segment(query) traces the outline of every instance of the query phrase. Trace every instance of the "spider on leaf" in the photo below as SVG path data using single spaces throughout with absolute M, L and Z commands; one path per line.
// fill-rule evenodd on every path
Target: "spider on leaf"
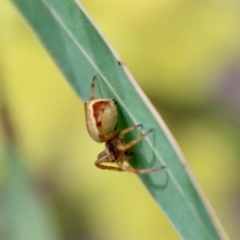
M 142 127 L 142 124 L 131 126 L 121 131 L 117 130 L 118 117 L 117 102 L 113 99 L 107 99 L 103 98 L 95 99 L 94 94 L 95 81 L 96 77 L 94 77 L 91 84 L 90 93 L 90 98 L 85 104 L 85 112 L 87 129 L 89 134 L 93 140 L 100 143 L 105 142 L 105 149 L 99 154 L 95 163 L 96 167 L 103 169 L 125 172 L 125 171 L 134 173 L 138 174 L 142 174 L 154 172 L 158 171 L 164 168 L 163 166 L 155 168 L 139 169 L 124 165 L 124 163 L 129 161 L 133 155 L 127 151 L 136 144 L 145 138 L 153 130 L 150 130 L 127 143 L 124 140 L 124 135 L 138 128 Z M 115 166 L 107 165 L 109 163 L 113 163 L 117 165 Z

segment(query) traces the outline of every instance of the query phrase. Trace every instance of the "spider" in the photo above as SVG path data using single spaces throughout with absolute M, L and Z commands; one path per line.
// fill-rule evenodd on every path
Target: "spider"
M 103 98 L 97 99 L 94 98 L 94 92 L 95 82 L 96 76 L 92 80 L 90 91 L 90 98 L 85 104 L 85 112 L 87 129 L 89 134 L 93 140 L 100 143 L 105 142 L 105 150 L 100 153 L 97 158 L 95 162 L 95 166 L 101 169 L 113 170 L 116 171 L 125 172 L 125 171 L 134 173 L 138 174 L 142 174 L 154 172 L 163 169 L 163 167 L 152 168 L 144 169 L 139 169 L 124 165 L 124 163 L 129 161 L 133 155 L 127 151 L 133 146 L 145 138 L 153 130 L 150 130 L 127 143 L 123 139 L 124 135 L 137 129 L 143 126 L 141 124 L 132 126 L 125 129 L 121 131 L 117 130 L 118 114 L 117 106 L 117 102 L 113 99 L 107 99 Z M 118 165 L 116 166 L 106 165 L 109 163 L 112 163 Z

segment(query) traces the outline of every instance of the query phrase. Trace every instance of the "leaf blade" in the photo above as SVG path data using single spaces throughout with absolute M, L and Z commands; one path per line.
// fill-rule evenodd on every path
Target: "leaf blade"
M 145 129 L 154 128 L 154 134 L 148 136 L 144 142 L 140 144 L 141 148 L 137 146 L 137 156 L 132 163 L 137 167 L 148 167 L 165 165 L 166 169 L 162 172 L 139 176 L 143 182 L 180 234 L 185 239 L 218 239 L 223 238 L 223 234 L 216 227 L 198 193 L 192 179 L 190 179 L 186 163 L 176 147 L 175 143 L 165 125 L 140 89 L 127 71 L 127 69 L 119 63 L 120 60 L 105 43 L 103 38 L 99 34 L 80 4 L 64 0 L 59 1 L 55 0 L 38 0 L 33 3 L 28 0 L 13 0 L 23 12 L 28 20 L 40 37 L 51 53 L 68 80 L 75 90 L 84 100 L 88 100 L 90 82 L 93 75 L 97 75 L 99 88 L 98 94 L 104 96 L 116 99 L 120 106 L 121 127 L 140 123 L 144 123 Z M 37 12 L 41 12 L 42 16 L 35 17 Z M 54 40 L 58 39 L 57 46 Z M 132 133 L 132 137 L 137 136 Z

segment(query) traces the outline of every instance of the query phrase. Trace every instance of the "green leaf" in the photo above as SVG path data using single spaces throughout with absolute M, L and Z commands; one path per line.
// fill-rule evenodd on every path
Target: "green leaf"
M 142 168 L 166 166 L 164 170 L 155 173 L 140 175 L 142 181 L 160 206 L 183 239 L 195 240 L 202 239 L 221 239 L 226 238 L 222 230 L 216 226 L 214 216 L 210 216 L 207 205 L 198 190 L 190 173 L 186 163 L 164 123 L 128 72 L 125 66 L 121 64 L 119 57 L 111 50 L 109 46 L 100 34 L 81 5 L 76 2 L 68 0 L 13 0 L 37 34 L 56 62 L 68 81 L 80 97 L 85 101 L 89 98 L 89 90 L 92 77 L 97 75 L 97 96 L 102 96 L 105 98 L 113 98 L 119 103 L 120 119 L 120 128 L 142 123 L 145 130 L 153 129 L 154 131 L 143 141 L 134 148 L 135 157 L 131 163 L 136 167 Z M 132 133 L 131 138 L 137 137 L 137 133 Z

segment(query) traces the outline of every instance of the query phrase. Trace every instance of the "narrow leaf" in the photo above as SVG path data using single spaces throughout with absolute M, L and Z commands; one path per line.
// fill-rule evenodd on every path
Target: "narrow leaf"
M 156 111 L 128 72 L 125 66 L 121 63 L 120 59 L 109 46 L 100 34 L 81 5 L 76 2 L 68 0 L 13 0 L 37 34 L 56 62 L 68 81 L 80 97 L 85 101 L 89 98 L 89 90 L 92 77 L 97 75 L 97 95 L 106 98 L 113 98 L 119 103 L 120 118 L 119 129 L 136 124 L 142 123 L 145 131 L 151 129 L 155 130 L 147 138 L 136 146 L 134 150 L 135 156 L 132 162 L 133 166 L 140 168 L 167 166 L 163 171 L 139 176 L 142 181 L 183 239 L 195 240 L 202 239 L 221 239 L 226 238 L 220 227 L 217 227 L 213 214 L 210 216 L 208 208 L 196 185 L 185 161 L 164 123 Z M 132 134 L 131 139 L 138 135 Z

